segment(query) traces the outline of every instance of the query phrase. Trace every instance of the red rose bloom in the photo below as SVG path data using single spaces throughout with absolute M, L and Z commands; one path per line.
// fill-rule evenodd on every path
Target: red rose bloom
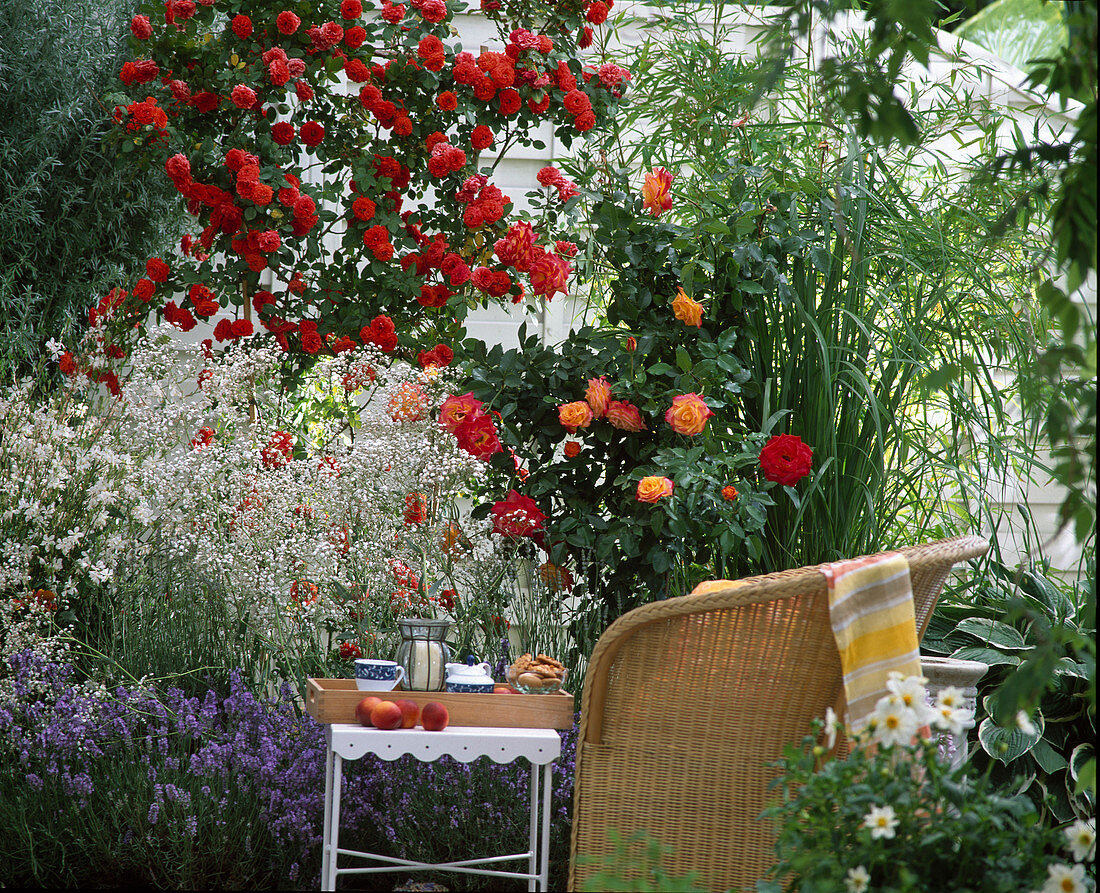
M 288 36 L 294 34 L 302 22 L 297 15 L 289 11 L 280 12 L 276 19 L 276 26 L 280 33 Z
M 594 0 L 587 9 L 586 16 L 587 21 L 595 25 L 601 24 L 608 18 L 608 5 L 600 0 Z
M 362 27 L 357 25 L 350 28 L 345 31 L 344 42 L 351 49 L 357 49 L 365 42 L 366 36 L 366 30 Z
M 502 452 L 503 448 L 499 440 L 496 429 L 491 419 L 486 413 L 476 412 L 467 415 L 454 432 L 460 448 L 477 458 L 487 462 L 490 456 L 498 452 Z
M 325 134 L 324 128 L 320 123 L 313 121 L 309 121 L 302 125 L 300 132 L 302 141 L 309 147 L 315 147 L 321 143 Z
M 344 659 L 352 659 L 362 657 L 362 652 L 358 644 L 346 641 L 341 643 L 339 650 L 340 657 Z
M 771 437 L 760 453 L 759 462 L 767 480 L 787 486 L 792 486 L 808 474 L 811 468 L 813 449 L 801 441 L 799 436 L 784 434 Z
M 344 0 L 341 4 L 341 16 L 345 19 L 355 19 L 361 16 L 363 9 L 361 0 Z
M 285 121 L 275 123 L 272 127 L 271 132 L 273 141 L 280 145 L 286 146 L 293 142 L 295 135 L 295 129 L 293 124 Z
M 265 467 L 278 467 L 287 463 L 292 459 L 293 451 L 293 441 L 291 435 L 284 431 L 275 431 L 268 443 L 260 453 Z
M 509 491 L 505 499 L 494 504 L 490 512 L 493 518 L 493 533 L 511 537 L 529 537 L 544 529 L 545 516 L 538 508 L 535 502 L 528 497 L 520 495 L 514 489 Z
M 250 88 L 244 85 L 236 85 L 231 92 L 231 99 L 236 106 L 241 109 L 246 109 L 250 108 L 256 104 L 257 97 L 254 91 Z
M 488 148 L 493 145 L 494 139 L 493 133 L 488 126 L 482 124 L 476 126 L 471 135 L 471 145 L 475 150 L 480 151 Z
M 150 38 L 153 32 L 148 16 L 142 15 L 135 15 L 131 22 L 131 30 L 134 36 L 140 40 L 145 40 Z
M 234 34 L 242 40 L 246 39 L 252 34 L 253 28 L 253 24 L 249 17 L 242 14 L 237 14 L 233 19 L 231 23 L 231 28 Z
M 439 94 L 437 98 L 436 103 L 441 110 L 446 111 L 454 111 L 457 107 L 457 97 L 455 93 L 451 91 L 444 91 Z
M 146 278 L 141 278 L 136 283 L 132 291 L 133 295 L 140 300 L 147 303 L 152 297 L 154 293 L 155 287 L 152 281 Z
M 155 257 L 149 259 L 146 263 L 146 271 L 149 278 L 154 282 L 162 283 L 166 281 L 170 272 L 167 264 L 160 257 Z

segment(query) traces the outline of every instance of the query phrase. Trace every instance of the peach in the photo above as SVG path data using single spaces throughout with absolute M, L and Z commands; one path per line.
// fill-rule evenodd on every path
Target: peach
M 449 714 L 446 707 L 441 702 L 429 702 L 422 707 L 421 714 L 421 724 L 425 730 L 432 731 L 440 731 L 446 728 L 449 721 Z
M 406 699 L 402 699 L 395 702 L 402 712 L 402 722 L 401 727 L 406 729 L 413 728 L 417 725 L 420 714 L 420 707 L 418 703 L 414 701 Z
M 395 702 L 383 700 L 372 708 L 370 715 L 370 721 L 376 728 L 390 730 L 401 727 L 403 720 L 403 714 L 401 709 Z
M 371 712 L 375 706 L 381 702 L 381 698 L 374 696 L 367 696 L 362 699 L 356 707 L 355 713 L 357 721 L 364 726 L 371 726 Z
M 515 689 L 507 685 L 498 684 L 494 686 L 494 694 L 511 694 L 518 693 Z

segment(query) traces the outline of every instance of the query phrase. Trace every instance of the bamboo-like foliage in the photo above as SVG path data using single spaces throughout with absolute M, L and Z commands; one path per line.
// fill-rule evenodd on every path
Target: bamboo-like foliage
M 740 320 L 736 356 L 748 374 L 736 407 L 743 430 L 796 434 L 814 448 L 814 477 L 776 497 L 763 535 L 763 554 L 722 555 L 713 569 L 718 575 L 779 570 L 988 526 L 1006 479 L 1044 479 L 1047 472 L 1035 425 L 1019 418 L 1018 383 L 1045 337 L 1047 321 L 1032 291 L 1041 278 L 1043 207 L 1008 219 L 1026 179 L 990 178 L 981 165 L 994 155 L 1004 113 L 943 83 L 909 96 L 925 141 L 918 148 L 877 148 L 860 138 L 834 108 L 814 70 L 812 46 L 760 105 L 751 104 L 763 71 L 749 54 L 736 56 L 743 27 L 722 2 L 697 7 L 672 0 L 649 22 L 633 22 L 646 36 L 631 64 L 639 76 L 615 140 L 603 148 L 601 160 L 626 167 L 660 165 L 676 172 L 671 220 L 691 233 L 669 264 L 689 292 L 708 303 L 708 320 L 720 311 Z M 846 50 L 857 59 L 867 46 L 854 37 Z
M 134 3 L 125 0 L 38 0 L 0 4 L 0 232 L 0 318 L 5 336 L 0 349 L 0 374 L 9 380 L 31 371 L 47 339 L 81 331 L 89 307 L 118 281 L 121 270 L 133 270 L 164 247 L 168 223 L 167 181 L 158 171 L 150 176 L 116 170 L 103 140 L 113 113 L 99 98 L 116 79 L 121 64 L 120 53 Z

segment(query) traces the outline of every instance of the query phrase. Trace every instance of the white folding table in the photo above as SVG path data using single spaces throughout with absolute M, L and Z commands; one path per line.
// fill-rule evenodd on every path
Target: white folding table
M 326 891 L 334 890 L 337 877 L 344 874 L 376 873 L 409 870 L 435 870 L 528 879 L 528 891 L 547 890 L 552 768 L 561 751 L 561 738 L 555 729 L 545 729 L 453 726 L 436 732 L 421 729 L 381 730 L 355 724 L 333 723 L 326 726 L 326 768 L 321 887 Z M 355 760 L 372 753 L 388 762 L 408 754 L 423 762 L 433 762 L 445 754 L 466 763 L 484 755 L 503 765 L 524 756 L 531 762 L 529 848 L 527 852 L 436 863 L 427 863 L 338 848 L 343 759 Z M 528 871 L 509 871 L 479 867 L 484 865 L 526 859 Z M 385 863 L 366 867 L 337 867 L 340 855 Z M 542 766 L 541 839 L 539 818 L 540 804 L 539 766 Z

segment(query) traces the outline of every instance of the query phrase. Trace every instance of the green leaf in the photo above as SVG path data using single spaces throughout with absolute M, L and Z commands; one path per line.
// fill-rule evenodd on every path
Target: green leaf
M 1028 650 L 1031 646 L 1026 643 L 1022 634 L 1015 628 L 1001 621 L 986 618 L 973 617 L 962 620 L 956 627 L 956 631 L 971 634 L 987 643 L 998 647 L 1016 650 Z
M 982 662 L 990 666 L 1005 665 L 1017 666 L 1022 662 L 1022 658 L 1017 655 L 1000 652 L 990 648 L 974 646 L 964 646 L 953 652 L 950 656 L 962 660 L 968 660 Z
M 1035 734 L 1030 735 L 1017 728 L 1008 729 L 998 725 L 990 718 L 985 719 L 979 727 L 978 736 L 982 747 L 991 757 L 1007 764 L 1027 753 L 1042 739 L 1044 725 L 1040 716 L 1033 720 L 1036 728 Z
M 1064 770 L 1068 765 L 1066 759 L 1060 754 L 1045 740 L 1039 740 L 1030 751 L 1031 755 L 1042 769 L 1049 774 Z
M 689 372 L 692 368 L 692 361 L 687 351 L 682 345 L 676 348 L 676 362 L 679 369 L 685 373 Z

